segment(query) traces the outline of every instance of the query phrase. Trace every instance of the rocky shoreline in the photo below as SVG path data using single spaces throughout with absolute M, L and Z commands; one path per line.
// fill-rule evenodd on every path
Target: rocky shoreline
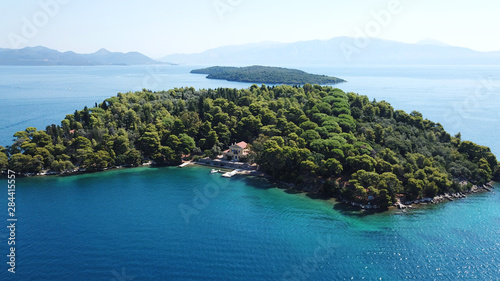
M 474 185 L 468 190 L 463 192 L 451 193 L 447 193 L 430 198 L 425 198 L 414 200 L 410 200 L 408 201 L 404 200 L 404 196 L 398 197 L 396 202 L 389 208 L 406 209 L 412 209 L 417 207 L 415 206 L 420 206 L 430 204 L 438 204 L 452 201 L 460 199 L 467 198 L 467 195 L 484 192 L 493 192 L 493 181 L 481 186 Z M 339 198 L 334 198 L 339 202 L 348 205 L 364 210 L 378 210 L 382 208 L 378 205 L 367 203 L 369 204 L 364 204 Z M 286 187 L 285 189 L 290 191 L 297 192 L 303 192 L 307 193 L 314 192 L 314 188 L 300 187 L 294 184 L 280 181 L 275 181 L 278 183 Z M 271 179 L 273 177 L 266 176 Z M 256 175 L 259 176 L 264 176 L 262 175 Z
M 88 171 L 84 168 L 76 167 L 74 169 L 65 171 L 59 172 L 48 170 L 43 170 L 38 173 L 15 173 L 19 177 L 32 177 L 55 176 L 63 176 L 78 175 L 92 173 L 101 172 L 109 170 L 128 168 L 134 168 L 148 166 L 152 166 L 153 164 L 151 161 L 140 164 L 139 166 L 127 165 L 123 165 L 105 168 L 93 171 Z M 5 175 L 8 173 L 6 171 L 2 171 L 0 174 Z
M 434 198 L 424 198 L 416 200 L 402 202 L 401 198 L 397 198 L 397 202 L 392 205 L 400 209 L 410 209 L 414 208 L 414 205 L 437 204 L 445 202 L 453 201 L 459 199 L 466 198 L 468 194 L 473 194 L 481 192 L 490 192 L 494 189 L 492 181 L 486 184 L 481 186 L 474 185 L 470 190 L 464 192 L 452 193 L 446 193 L 442 195 L 435 196 Z

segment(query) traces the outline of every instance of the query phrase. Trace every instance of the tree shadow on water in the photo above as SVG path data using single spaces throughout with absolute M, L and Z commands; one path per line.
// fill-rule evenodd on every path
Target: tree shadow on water
M 388 211 L 387 209 L 370 209 L 372 210 L 363 209 L 359 207 L 344 203 L 340 202 L 339 202 L 333 206 L 333 209 L 339 212 L 343 215 L 347 216 L 364 217 L 380 214 L 384 213 Z
M 238 176 L 234 178 L 236 178 L 241 181 L 248 185 L 249 185 L 257 189 L 270 189 L 278 187 L 272 182 L 265 178 L 260 177 L 246 176 Z
M 295 188 L 294 188 L 287 184 L 272 179 L 260 177 L 245 176 L 237 177 L 237 179 L 242 181 L 246 184 L 251 186 L 257 189 L 262 189 L 266 190 L 268 189 L 277 188 L 282 189 L 284 193 L 291 194 L 304 194 L 309 198 L 315 200 L 322 200 L 326 201 L 328 200 L 335 199 L 330 196 L 318 193 L 308 192 Z M 339 212 L 343 215 L 347 216 L 362 217 L 366 217 L 371 215 L 375 215 L 384 213 L 388 211 L 387 209 L 377 209 L 369 210 L 338 201 L 333 205 L 333 209 Z

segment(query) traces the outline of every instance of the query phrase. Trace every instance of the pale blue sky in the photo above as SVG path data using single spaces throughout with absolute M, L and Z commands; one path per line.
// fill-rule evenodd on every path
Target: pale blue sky
M 500 2 L 496 0 L 467 1 L 463 0 L 352 0 L 348 1 L 326 0 L 180 0 L 144 0 L 140 1 L 122 0 L 24 0 L 24 1 L 0 1 L 0 47 L 11 48 L 42 45 L 62 51 L 70 50 L 81 53 L 90 53 L 102 48 L 120 52 L 138 51 L 155 58 L 174 53 L 193 53 L 220 46 L 267 41 L 289 42 L 330 38 L 340 36 L 359 36 L 357 30 L 371 31 L 373 37 L 412 43 L 425 38 L 431 38 L 453 45 L 468 47 L 480 51 L 500 51 L 500 37 L 498 33 L 500 25 Z M 384 11 L 391 16 L 375 24 L 375 12 Z M 53 4 L 44 8 L 43 3 Z

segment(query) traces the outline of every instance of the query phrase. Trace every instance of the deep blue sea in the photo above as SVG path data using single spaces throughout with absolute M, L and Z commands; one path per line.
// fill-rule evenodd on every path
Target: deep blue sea
M 288 194 L 267 181 L 256 178 L 223 178 L 204 167 L 192 166 L 184 168 L 144 168 L 124 169 L 77 176 L 18 179 L 16 199 L 16 274 L 8 273 L 7 188 L 7 179 L 1 178 L 4 188 L 0 195 L 0 211 L 4 226 L 0 226 L 0 280 L 359 280 L 498 280 L 500 275 L 500 186 L 492 193 L 474 195 L 462 200 L 404 212 L 394 211 L 371 215 L 346 209 L 341 205 L 329 201 L 313 200 L 304 195 Z M 462 132 L 462 137 L 491 147 L 496 156 L 500 155 L 499 132 L 500 110 L 500 67 L 467 66 L 453 67 L 436 66 L 432 67 L 389 67 L 301 68 L 310 72 L 337 76 L 350 81 L 337 87 L 389 102 L 397 109 L 421 111 L 425 117 L 442 124 L 451 133 Z M 0 71 L 0 145 L 9 145 L 14 132 L 30 126 L 42 128 L 51 123 L 59 123 L 65 115 L 121 92 L 145 88 L 156 90 L 187 86 L 198 88 L 232 87 L 243 88 L 251 84 L 207 80 L 201 75 L 190 75 L 191 66 L 23 67 L 2 67 Z

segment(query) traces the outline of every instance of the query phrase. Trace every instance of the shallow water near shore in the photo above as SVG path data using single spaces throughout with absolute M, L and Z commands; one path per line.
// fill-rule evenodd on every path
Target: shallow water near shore
M 454 280 L 483 279 L 496 279 L 500 271 L 500 199 L 498 183 L 495 193 L 476 194 L 464 199 L 403 212 L 398 210 L 372 215 L 349 211 L 329 201 L 311 199 L 304 195 L 287 193 L 263 179 L 248 177 L 223 178 L 218 174 L 210 174 L 211 167 L 192 166 L 181 169 L 176 167 L 121 169 L 98 173 L 63 177 L 58 176 L 17 179 L 17 221 L 17 272 L 12 280 L 111 280 L 124 275 L 139 280 L 346 280 L 364 278 L 368 280 L 434 279 L 448 278 Z M 8 246 L 3 242 L 1 250 L 6 254 Z M 6 203 L 1 201 L 0 208 L 6 208 Z M 2 239 L 7 240 L 6 232 L 2 232 Z M 191 211 L 183 215 L 181 208 Z M 8 276 L 6 270 L 0 275 Z

